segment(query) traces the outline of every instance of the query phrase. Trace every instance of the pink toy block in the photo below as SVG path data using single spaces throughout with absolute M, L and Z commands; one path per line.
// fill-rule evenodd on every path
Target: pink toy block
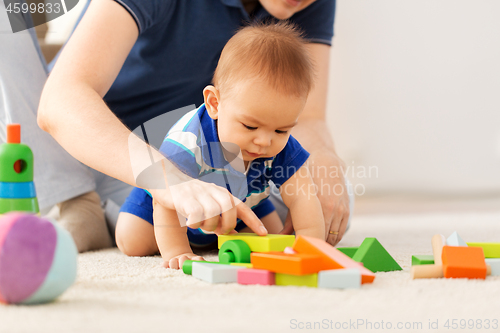
M 271 272 L 266 270 L 256 269 L 243 269 L 238 271 L 237 280 L 239 284 L 247 285 L 251 284 L 268 285 L 275 285 L 275 274 Z
M 293 248 L 290 247 L 286 247 L 283 252 L 287 254 L 296 254 L 296 253 L 295 249 L 294 251 Z

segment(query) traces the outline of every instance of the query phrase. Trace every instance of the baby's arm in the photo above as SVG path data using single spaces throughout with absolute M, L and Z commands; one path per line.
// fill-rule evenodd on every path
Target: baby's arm
M 176 269 L 182 268 L 182 265 L 185 260 L 204 260 L 204 258 L 193 254 L 187 235 L 187 227 L 181 227 L 178 218 L 177 211 L 169 209 L 157 203 L 153 199 L 153 209 L 154 231 L 157 244 L 160 252 L 164 261 L 164 267 Z
M 296 173 L 285 182 L 280 188 L 281 195 L 285 204 L 290 210 L 293 226 L 297 235 L 303 235 L 310 236 L 324 240 L 326 239 L 325 234 L 325 227 L 324 218 L 320 202 L 316 194 L 317 190 L 307 167 L 303 166 L 298 169 Z

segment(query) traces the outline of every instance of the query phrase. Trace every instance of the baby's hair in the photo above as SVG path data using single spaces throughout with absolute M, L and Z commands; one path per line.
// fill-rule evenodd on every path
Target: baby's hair
M 293 24 L 282 21 L 277 23 L 258 23 L 243 27 L 227 42 L 220 57 L 213 79 L 214 86 L 221 91 L 228 92 L 236 81 L 252 79 L 263 79 L 279 93 L 294 95 L 299 97 L 308 95 L 313 86 L 314 80 L 314 71 L 312 62 L 306 47 L 306 43 L 299 29 Z

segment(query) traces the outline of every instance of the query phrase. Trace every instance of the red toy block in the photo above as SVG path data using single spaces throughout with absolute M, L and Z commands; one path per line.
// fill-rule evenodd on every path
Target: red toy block
M 327 270 L 345 268 L 356 268 L 360 269 L 362 276 L 362 283 L 369 283 L 373 282 L 375 278 L 375 274 L 366 268 L 360 265 L 349 257 L 326 242 L 312 237 L 298 235 L 296 239 L 293 248 L 299 254 L 310 254 L 320 256 L 322 260 L 321 270 Z
M 265 285 L 275 285 L 275 273 L 266 270 L 256 269 L 242 269 L 238 271 L 238 280 L 237 280 L 239 284 L 248 285 L 254 284 Z
M 444 277 L 449 278 L 470 278 L 485 279 L 487 274 L 487 268 L 484 254 L 482 248 L 476 247 L 448 246 L 443 246 L 442 254 L 443 270 Z
M 282 252 L 269 252 L 259 253 L 255 252 L 251 254 L 251 262 L 254 268 L 268 270 L 272 272 L 296 275 L 303 275 L 316 273 L 321 270 L 322 262 L 321 258 L 317 255 L 307 254 L 286 254 Z

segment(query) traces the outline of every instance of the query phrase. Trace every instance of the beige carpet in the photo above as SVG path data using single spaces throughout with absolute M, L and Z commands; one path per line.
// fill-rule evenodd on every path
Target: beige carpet
M 353 218 L 352 227 L 339 246 L 358 246 L 365 237 L 376 237 L 405 270 L 398 272 L 378 273 L 374 283 L 355 290 L 332 290 L 291 287 L 242 286 L 237 284 L 211 285 L 177 271 L 160 268 L 160 257 L 132 258 L 124 256 L 116 248 L 80 255 L 78 281 L 55 303 L 38 306 L 0 306 L 0 333 L 27 332 L 244 332 L 283 332 L 310 331 L 308 324 L 322 331 L 363 332 L 385 332 L 390 324 L 393 331 L 412 332 L 479 332 L 500 332 L 500 277 L 488 277 L 485 281 L 436 279 L 411 281 L 408 274 L 412 254 L 431 254 L 430 240 L 433 234 L 441 233 L 447 236 L 456 230 L 467 241 L 487 241 L 500 242 L 500 212 L 458 214 L 456 215 L 423 215 L 363 216 Z M 474 320 L 475 329 L 454 330 L 443 327 L 448 319 L 451 327 L 454 318 L 459 328 L 467 320 Z M 494 319 L 499 323 L 496 330 L 491 328 Z M 440 329 L 429 329 L 429 322 L 435 327 L 437 321 Z M 490 319 L 490 329 L 485 329 L 486 319 Z M 208 258 L 215 259 L 215 253 L 210 253 Z M 476 327 L 481 319 L 482 329 Z

